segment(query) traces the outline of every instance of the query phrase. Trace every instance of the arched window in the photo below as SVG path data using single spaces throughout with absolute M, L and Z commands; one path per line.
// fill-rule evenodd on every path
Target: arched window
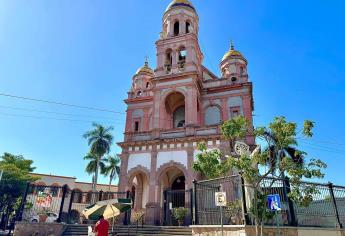
M 179 21 L 176 21 L 174 24 L 174 36 L 178 36 L 179 34 Z
M 142 95 L 142 91 L 138 91 L 137 93 L 137 97 L 140 97 Z
M 165 66 L 164 64 L 165 68 L 165 69 L 167 73 L 171 72 L 172 62 L 172 51 L 173 50 L 169 49 L 166 51 Z
M 177 108 L 173 114 L 174 129 L 175 128 L 180 128 L 184 127 L 185 123 L 185 106 L 181 106 Z
M 205 112 L 205 125 L 215 125 L 220 123 L 221 121 L 221 114 L 220 109 L 216 106 L 211 106 L 207 108 Z
M 186 32 L 187 34 L 191 32 L 191 23 L 187 21 L 186 24 Z
M 165 106 L 168 118 L 171 122 L 168 128 L 177 128 L 184 127 L 185 121 L 185 97 L 182 93 L 178 92 L 172 92 L 171 94 L 167 96 L 165 102 Z
M 179 49 L 178 54 L 178 66 L 181 70 L 182 69 L 185 67 L 187 52 L 184 46 L 183 46 Z

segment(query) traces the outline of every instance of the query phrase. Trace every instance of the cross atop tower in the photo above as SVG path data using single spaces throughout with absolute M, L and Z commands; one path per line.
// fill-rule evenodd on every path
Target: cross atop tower
M 149 57 L 147 56 L 145 56 L 145 66 L 148 66 L 148 61 Z

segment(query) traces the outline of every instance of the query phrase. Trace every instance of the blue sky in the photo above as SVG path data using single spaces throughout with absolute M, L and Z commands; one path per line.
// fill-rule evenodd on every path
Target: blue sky
M 326 1 L 226 0 L 193 0 L 200 18 L 199 41 L 204 54 L 204 65 L 218 75 L 220 59 L 227 50 L 231 39 L 235 42 L 235 47 L 247 57 L 250 79 L 254 85 L 255 112 L 255 125 L 265 125 L 276 116 L 283 115 L 289 119 L 300 123 L 306 118 L 316 122 L 315 135 L 312 140 L 301 140 L 301 146 L 313 157 L 322 158 L 328 165 L 324 182 L 330 181 L 345 185 L 345 176 L 342 172 L 345 154 L 345 113 L 344 109 L 345 93 L 345 30 L 344 1 Z M 150 59 L 150 65 L 155 66 L 155 42 L 161 29 L 161 17 L 170 0 L 150 0 L 146 1 L 132 0 L 121 1 L 115 0 L 50 0 L 1 0 L 0 5 L 0 93 L 4 93 L 114 110 L 121 112 L 126 111 L 123 101 L 131 84 L 131 79 L 137 68 L 143 64 L 146 54 Z M 27 101 L 0 96 L 0 153 L 7 152 L 19 154 L 34 160 L 37 172 L 71 176 L 75 176 L 82 181 L 90 181 L 90 177 L 84 172 L 86 163 L 81 159 L 89 148 L 81 135 L 90 128 L 92 120 L 115 127 L 114 133 L 116 141 L 121 141 L 125 118 L 124 114 L 115 114 Z M 120 153 L 119 147 L 114 145 L 111 153 Z

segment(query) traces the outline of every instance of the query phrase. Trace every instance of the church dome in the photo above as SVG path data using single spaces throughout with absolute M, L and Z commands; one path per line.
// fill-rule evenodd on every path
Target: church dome
M 246 60 L 240 52 L 234 49 L 234 47 L 233 43 L 231 43 L 231 47 L 229 51 L 225 53 L 225 54 L 222 59 L 222 61 L 223 61 L 227 59 L 241 59 L 245 61 L 246 61 Z
M 194 12 L 195 10 L 195 9 L 191 2 L 187 0 L 173 0 L 168 6 L 166 10 L 166 12 L 174 8 L 179 7 L 185 7 L 193 10 Z
M 150 76 L 154 76 L 154 71 L 149 67 L 148 62 L 149 61 L 145 61 L 145 62 L 144 66 L 140 67 L 136 72 L 136 75 L 141 74 L 149 75 Z

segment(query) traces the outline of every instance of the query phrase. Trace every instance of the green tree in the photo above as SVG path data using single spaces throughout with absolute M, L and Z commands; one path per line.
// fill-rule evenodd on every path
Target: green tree
M 281 168 L 281 163 L 284 158 L 287 157 L 297 165 L 303 166 L 306 153 L 297 149 L 297 135 L 300 134 L 305 138 L 309 138 L 313 136 L 312 129 L 315 124 L 311 121 L 306 120 L 302 129 L 300 132 L 296 133 L 297 123 L 287 122 L 285 117 L 276 117 L 272 123 L 267 127 L 260 127 L 256 129 L 256 135 L 267 143 L 267 145 L 264 151 L 268 155 L 267 163 L 272 169 L 273 174 L 284 179 L 285 173 Z
M 115 155 L 113 156 L 109 156 L 107 160 L 106 159 L 107 164 L 105 167 L 104 174 L 107 176 L 109 176 L 109 192 L 111 189 L 111 184 L 114 179 L 120 175 L 120 159 Z
M 223 176 L 230 170 L 230 166 L 228 165 L 226 161 L 222 160 L 222 156 L 220 150 L 218 149 L 214 149 L 208 150 L 205 143 L 199 143 L 198 148 L 198 150 L 201 152 L 196 155 L 196 160 L 193 164 L 192 168 L 196 171 L 200 172 L 202 175 L 208 179 Z
M 98 157 L 92 153 L 88 153 L 83 159 L 89 161 L 85 169 L 85 170 L 88 174 L 93 176 L 93 185 L 94 183 L 94 178 L 97 166 L 97 162 L 99 161 L 99 169 L 101 174 L 104 174 L 105 170 L 106 163 L 107 159 L 105 158 L 98 159 Z
M 205 143 L 200 143 L 198 146 L 198 150 L 201 152 L 196 155 L 196 160 L 193 164 L 193 169 L 201 173 L 205 177 L 209 179 L 214 178 L 220 177 L 226 175 L 231 169 L 224 156 L 219 149 L 207 149 Z M 242 116 L 238 116 L 230 120 L 224 122 L 221 126 L 221 131 L 224 138 L 229 141 L 230 150 L 231 154 L 234 150 L 236 140 L 244 139 L 249 130 L 249 122 Z
M 303 127 L 300 132 L 297 132 L 297 124 L 292 122 L 287 122 L 284 117 L 277 117 L 266 127 L 260 127 L 254 130 L 255 137 L 263 139 L 266 143 L 263 152 L 257 152 L 252 154 L 246 153 L 240 156 L 232 153 L 236 140 L 243 139 L 248 131 L 248 122 L 244 121 L 244 117 L 239 117 L 233 121 L 224 122 L 221 128 L 222 134 L 226 139 L 230 141 L 231 155 L 226 157 L 222 163 L 214 161 L 214 164 L 211 160 L 221 160 L 222 154 L 218 151 L 203 152 L 202 159 L 198 157 L 197 161 L 202 168 L 196 168 L 196 170 L 203 172 L 219 173 L 224 174 L 223 170 L 236 169 L 246 182 L 246 186 L 252 190 L 246 192 L 253 198 L 252 213 L 254 217 L 256 228 L 256 234 L 259 235 L 258 228 L 264 218 L 268 217 L 265 211 L 265 205 L 263 200 L 264 196 L 261 189 L 262 182 L 266 177 L 275 175 L 276 171 L 289 177 L 293 187 L 289 196 L 298 204 L 306 206 L 313 200 L 312 195 L 318 191 L 312 186 L 302 187 L 302 179 L 321 178 L 325 177 L 322 171 L 327 165 L 320 160 L 316 159 L 306 159 L 307 153 L 298 150 L 298 137 L 297 135 L 301 133 L 304 137 L 312 137 L 312 130 L 314 123 L 310 121 L 305 121 Z M 212 170 L 219 167 L 218 171 Z M 253 191 L 253 194 L 248 193 Z M 214 165 L 213 167 L 207 165 Z
M 239 140 L 244 139 L 250 130 L 249 123 L 243 116 L 237 116 L 232 119 L 225 121 L 221 126 L 221 132 L 224 138 L 229 141 L 230 151 L 233 153 L 236 140 Z
M 89 147 L 90 145 L 90 153 L 94 154 L 97 157 L 96 162 L 95 176 L 94 177 L 93 191 L 96 191 L 96 187 L 98 179 L 98 175 L 99 171 L 100 161 L 103 157 L 105 154 L 110 152 L 110 148 L 113 140 L 113 134 L 112 136 L 111 132 L 113 129 L 113 127 L 105 127 L 99 124 L 95 123 L 91 125 L 95 128 L 90 131 L 86 132 L 83 136 L 88 142 Z
M 38 179 L 38 178 L 32 176 L 30 173 L 36 169 L 32 166 L 34 161 L 25 159 L 23 156 L 19 155 L 19 156 L 8 153 L 4 153 L 0 158 L 0 170 L 3 170 L 3 174 L 2 178 L 0 182 L 0 213 L 8 210 L 11 212 L 12 210 L 15 211 L 18 209 L 21 198 L 25 190 L 26 184 L 28 182 L 32 182 Z
M 264 139 L 268 148 L 265 148 L 265 151 L 256 153 L 255 155 L 244 154 L 239 157 L 233 156 L 228 156 L 227 160 L 229 165 L 233 168 L 237 169 L 248 185 L 254 191 L 253 198 L 253 213 L 255 220 L 255 224 L 257 227 L 262 223 L 264 204 L 259 204 L 263 195 L 260 185 L 267 176 L 274 176 L 276 171 L 279 170 L 279 173 L 283 173 L 290 177 L 292 187 L 289 196 L 298 204 L 305 206 L 309 205 L 312 200 L 312 195 L 317 191 L 315 187 L 301 188 L 301 183 L 302 179 L 321 178 L 325 177 L 322 171 L 327 165 L 320 160 L 314 159 L 307 160 L 304 156 L 308 154 L 301 151 L 297 151 L 298 142 L 297 141 L 297 124 L 292 122 L 287 122 L 284 117 L 277 117 L 266 127 L 260 127 L 255 130 L 256 137 Z M 313 123 L 309 121 L 305 121 L 302 130 L 302 134 L 307 137 L 311 137 L 312 133 Z M 285 150 L 295 149 L 296 151 L 291 155 Z M 274 140 L 269 139 L 274 136 Z M 266 132 L 270 133 L 269 137 Z M 303 160 L 295 158 L 303 158 Z M 258 227 L 257 229 L 258 236 Z

